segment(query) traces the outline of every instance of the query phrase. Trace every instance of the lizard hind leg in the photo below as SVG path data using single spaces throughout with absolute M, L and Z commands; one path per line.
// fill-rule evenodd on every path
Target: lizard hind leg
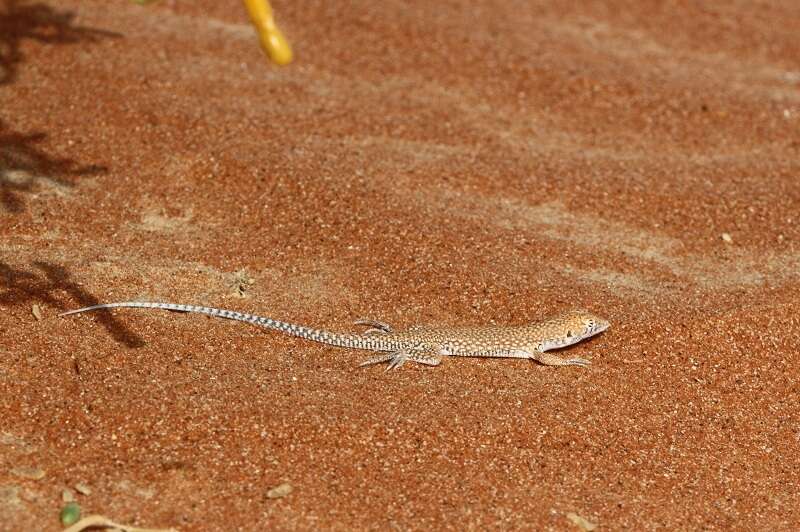
M 442 359 L 441 356 L 426 352 L 415 351 L 410 353 L 409 354 L 408 359 L 415 362 L 426 365 L 431 366 L 438 366 L 441 362 Z
M 385 353 L 368 359 L 360 364 L 359 363 L 359 367 L 362 367 L 387 362 L 393 359 L 397 354 L 397 352 L 391 352 L 389 353 Z
M 439 365 L 441 361 L 440 357 L 429 353 L 417 351 L 402 350 L 392 352 L 379 355 L 371 358 L 360 364 L 361 367 L 381 363 L 388 362 L 387 370 L 396 369 L 404 365 L 406 361 L 411 361 L 430 366 L 435 366 Z
M 359 319 L 354 322 L 355 325 L 360 325 L 370 327 L 362 333 L 365 337 L 373 334 L 385 334 L 390 333 L 394 330 L 390 325 L 383 322 L 378 321 L 369 319 Z
M 567 366 L 571 365 L 583 367 L 587 367 L 591 364 L 590 361 L 580 358 L 572 358 L 566 359 L 551 353 L 536 351 L 531 355 L 531 358 L 545 365 L 560 366 Z
M 391 369 L 396 369 L 402 366 L 408 359 L 408 351 L 399 350 L 401 351 L 396 351 L 379 355 L 371 358 L 358 365 L 361 367 L 388 362 L 387 371 Z

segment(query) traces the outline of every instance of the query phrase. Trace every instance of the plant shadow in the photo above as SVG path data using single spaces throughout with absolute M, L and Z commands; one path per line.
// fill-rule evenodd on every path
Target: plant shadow
M 23 195 L 35 193 L 37 183 L 57 188 L 73 187 L 72 177 L 102 173 L 108 169 L 97 165 L 82 166 L 71 159 L 50 156 L 37 145 L 46 140 L 48 134 L 40 132 L 13 132 L 0 120 L 0 206 L 8 213 L 19 213 L 24 211 Z M 35 3 L 24 0 L 0 0 L 0 85 L 10 84 L 16 79 L 19 67 L 25 58 L 21 46 L 25 39 L 55 45 L 72 44 L 82 42 L 96 42 L 102 39 L 123 37 L 120 33 L 80 26 L 75 23 L 76 14 L 71 11 L 58 9 L 40 2 Z
M 52 263 L 37 261 L 32 264 L 39 272 L 35 272 L 16 269 L 0 261 L 0 304 L 22 304 L 28 302 L 43 302 L 61 309 L 61 298 L 57 297 L 58 291 L 65 291 L 75 299 L 80 306 L 94 306 L 100 302 L 86 291 L 75 281 L 64 267 Z M 139 348 L 145 344 L 142 338 L 131 331 L 108 311 L 97 312 L 97 319 L 116 340 L 132 348 Z
M 23 0 L 0 0 L 0 84 L 7 84 L 15 80 L 19 64 L 25 59 L 21 49 L 21 42 L 26 39 L 51 44 L 71 44 L 84 41 L 95 42 L 105 38 L 119 38 L 123 36 L 119 33 L 80 26 L 74 24 L 75 12 L 56 9 L 44 3 L 33 3 Z
M 95 164 L 82 166 L 71 159 L 51 156 L 35 145 L 47 139 L 46 133 L 20 133 L 8 130 L 0 119 L 0 204 L 6 212 L 16 214 L 24 211 L 23 195 L 36 193 L 37 184 L 61 189 L 74 186 L 74 178 L 84 176 L 101 174 L 107 171 L 107 167 Z

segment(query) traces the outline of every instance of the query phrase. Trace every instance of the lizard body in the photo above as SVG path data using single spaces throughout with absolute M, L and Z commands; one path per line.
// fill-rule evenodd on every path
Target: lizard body
M 408 360 L 432 366 L 439 365 L 443 356 L 530 358 L 546 365 L 575 365 L 584 367 L 590 362 L 580 358 L 563 358 L 546 351 L 568 346 L 605 331 L 609 326 L 609 322 L 583 310 L 573 310 L 536 324 L 512 327 L 413 327 L 406 331 L 396 332 L 387 324 L 370 320 L 358 320 L 356 324 L 371 327 L 362 334 L 337 333 L 244 313 L 209 307 L 168 303 L 146 302 L 118 302 L 91 306 L 59 314 L 62 316 L 100 309 L 121 308 L 145 308 L 197 313 L 249 323 L 305 339 L 333 346 L 371 351 L 382 353 L 360 364 L 365 365 L 388 362 L 388 369 L 398 368 Z

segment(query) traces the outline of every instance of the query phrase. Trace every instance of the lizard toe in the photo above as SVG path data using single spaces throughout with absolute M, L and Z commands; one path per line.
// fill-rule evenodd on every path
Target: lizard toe
M 385 371 L 387 371 L 400 368 L 408 359 L 408 355 L 405 351 L 400 351 L 393 354 L 395 355 L 389 360 L 389 363 Z
M 358 365 L 361 367 L 377 364 L 383 363 L 391 360 L 395 355 L 393 352 L 388 354 L 384 354 L 370 358 Z
M 572 359 L 568 359 L 564 361 L 566 366 L 567 365 L 573 365 L 581 367 L 587 367 L 591 365 L 591 362 L 588 360 L 580 358 L 574 358 Z
M 354 325 L 357 325 L 369 327 L 365 333 L 365 335 L 375 333 L 391 333 L 393 329 L 389 324 L 380 321 L 368 319 L 359 319 L 354 321 Z

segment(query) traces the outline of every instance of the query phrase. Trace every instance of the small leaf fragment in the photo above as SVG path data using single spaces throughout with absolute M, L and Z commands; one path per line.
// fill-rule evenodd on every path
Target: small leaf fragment
M 66 504 L 62 509 L 60 515 L 60 519 L 63 526 L 69 526 L 77 522 L 80 518 L 81 511 L 80 507 L 77 502 L 72 501 Z

